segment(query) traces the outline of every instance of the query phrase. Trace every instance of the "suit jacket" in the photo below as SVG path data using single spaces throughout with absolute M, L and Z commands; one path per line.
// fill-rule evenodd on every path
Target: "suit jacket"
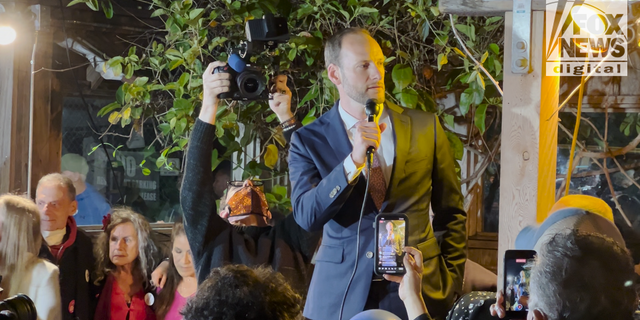
M 38 320 L 62 320 L 61 311 L 59 280 L 58 281 L 59 272 L 58 267 L 51 263 L 43 259 L 39 259 L 34 264 L 30 265 L 28 270 L 24 274 L 15 292 L 25 294 L 34 302 Z
M 343 319 L 349 319 L 364 308 L 373 276 L 374 218 L 378 212 L 372 199 L 368 195 L 361 228 L 359 257 L 356 257 L 356 239 L 358 220 L 365 194 L 366 179 L 361 176 L 351 185 L 347 180 L 342 163 L 353 149 L 338 111 L 337 103 L 330 111 L 312 123 L 293 133 L 289 156 L 289 166 L 292 189 L 293 214 L 300 226 L 310 231 L 323 230 L 323 239 L 316 258 L 316 264 L 303 315 L 312 319 L 338 319 L 341 301 L 357 258 L 359 263 L 345 303 Z M 459 181 L 455 171 L 454 160 L 447 137 L 434 114 L 387 105 L 393 126 L 396 150 L 391 179 L 381 211 L 389 213 L 405 213 L 408 217 L 408 244 L 422 251 L 424 262 L 423 293 L 430 314 L 437 319 L 443 319 L 453 303 L 454 297 L 461 291 L 466 252 L 466 221 Z M 429 216 L 430 203 L 435 214 L 432 228 Z M 443 232 L 440 244 L 434 235 L 434 230 Z

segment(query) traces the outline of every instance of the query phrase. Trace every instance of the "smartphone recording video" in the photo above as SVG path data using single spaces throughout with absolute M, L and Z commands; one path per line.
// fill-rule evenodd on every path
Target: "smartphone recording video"
M 505 303 L 504 307 L 508 315 L 521 314 L 528 312 L 529 288 L 531 269 L 535 262 L 535 251 L 529 250 L 509 250 L 505 253 L 504 268 L 504 293 Z
M 379 214 L 376 219 L 376 260 L 375 270 L 376 274 L 404 274 L 405 272 L 403 261 L 405 252 L 403 250 L 406 245 L 407 219 L 405 215 L 389 214 Z

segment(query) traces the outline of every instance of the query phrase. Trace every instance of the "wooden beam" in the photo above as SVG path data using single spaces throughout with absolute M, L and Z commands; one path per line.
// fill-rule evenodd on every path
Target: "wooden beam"
M 439 2 L 439 9 L 441 13 L 449 14 L 453 14 L 465 16 L 504 16 L 506 12 L 511 12 L 513 9 L 513 0 L 444 0 Z M 547 0 L 532 0 L 532 11 L 546 11 Z M 628 0 L 628 4 L 639 2 L 640 0 Z
M 465 16 L 504 16 L 506 12 L 511 12 L 513 9 L 513 0 L 448 0 L 446 1 L 439 1 L 439 9 L 441 13 L 449 14 L 453 14 Z M 546 0 L 532 0 L 532 11 L 544 11 L 546 8 Z
M 514 247 L 515 238 L 520 230 L 525 226 L 536 223 L 537 192 L 538 186 L 540 114 L 539 110 L 541 94 L 541 81 L 543 58 L 543 46 L 544 12 L 534 12 L 532 16 L 532 26 L 531 45 L 532 51 L 531 64 L 534 70 L 528 74 L 512 74 L 511 69 L 511 55 L 510 50 L 505 50 L 504 59 L 504 90 L 502 128 L 501 174 L 499 222 L 499 268 L 499 288 L 502 283 L 502 269 L 504 252 Z M 511 12 L 507 12 L 505 16 L 505 48 L 511 48 L 512 40 L 510 31 L 513 25 L 513 16 Z
M 54 45 L 52 28 L 50 28 L 50 9 L 46 7 L 40 7 L 40 17 L 41 29 L 38 33 L 37 47 L 34 57 L 34 74 L 33 85 L 37 89 L 34 93 L 32 140 L 31 174 L 30 193 L 35 197 L 35 189 L 40 178 L 49 173 L 60 171 L 61 149 L 61 123 L 62 101 L 54 101 L 52 98 L 54 90 L 54 76 L 51 71 L 43 70 L 52 68 L 52 54 Z M 57 86 L 59 91 L 59 83 L 55 83 Z

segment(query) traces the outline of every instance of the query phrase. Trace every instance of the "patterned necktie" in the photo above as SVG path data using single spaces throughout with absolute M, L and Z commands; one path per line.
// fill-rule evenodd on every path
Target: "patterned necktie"
M 378 210 L 380 210 L 382 204 L 385 198 L 386 192 L 386 183 L 384 175 L 378 159 L 378 155 L 376 152 L 373 156 L 373 162 L 371 170 L 370 179 L 369 185 L 370 193 Z

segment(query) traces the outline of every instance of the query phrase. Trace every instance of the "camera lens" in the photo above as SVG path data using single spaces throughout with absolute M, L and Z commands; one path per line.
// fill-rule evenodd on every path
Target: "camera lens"
M 244 98 L 251 99 L 259 97 L 261 93 L 265 90 L 266 86 L 266 82 L 264 78 L 261 74 L 249 71 L 245 71 L 238 75 L 237 80 L 238 88 L 241 94 Z
M 2 319 L 2 314 L 10 319 L 29 320 L 37 320 L 37 315 L 34 303 L 29 297 L 23 294 L 20 294 L 0 302 L 0 319 Z

